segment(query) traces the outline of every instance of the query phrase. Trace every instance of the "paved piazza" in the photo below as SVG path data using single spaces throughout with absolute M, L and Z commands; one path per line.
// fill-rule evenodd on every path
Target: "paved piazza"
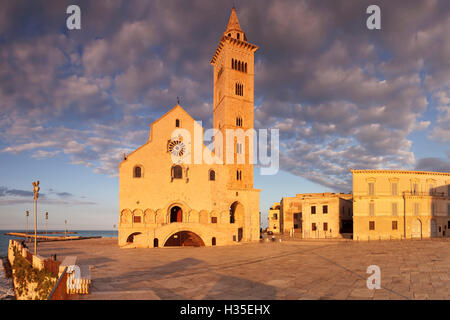
M 66 255 L 76 255 L 79 264 L 93 265 L 91 294 L 80 298 L 89 299 L 450 299 L 450 241 L 443 240 L 354 242 L 350 241 L 288 241 L 273 243 L 256 243 L 222 247 L 138 249 L 119 249 L 116 239 L 94 239 L 88 240 L 46 243 L 39 244 L 39 255 L 47 256 L 56 253 L 59 259 Z M 378 265 L 381 269 L 381 290 L 369 290 L 366 286 L 366 270 L 369 265 Z

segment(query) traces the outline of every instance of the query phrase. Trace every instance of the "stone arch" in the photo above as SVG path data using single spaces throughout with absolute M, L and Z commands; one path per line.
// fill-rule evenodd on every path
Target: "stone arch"
M 216 223 L 219 223 L 220 221 L 220 216 L 219 212 L 216 211 L 216 210 L 212 210 L 214 211 L 211 211 L 210 216 L 210 221 L 208 222 L 212 223 L 213 222 L 213 218 L 216 218 Z
M 179 222 L 183 222 L 183 211 L 181 207 L 177 205 L 174 205 L 170 207 L 170 212 L 169 221 L 170 223 Z
M 244 207 L 239 201 L 236 201 L 231 204 L 230 208 L 229 217 L 230 217 L 229 222 L 230 224 L 234 224 L 238 226 L 242 226 L 244 221 L 244 212 L 245 208 Z
M 162 209 L 158 209 L 155 214 L 155 222 L 159 224 L 167 223 L 166 222 L 166 215 Z
M 141 234 L 141 232 L 133 232 L 135 233 L 131 233 L 127 238 L 127 243 L 133 243 L 134 241 L 134 237 L 137 235 Z
M 208 211 L 204 210 L 201 210 L 199 214 L 199 223 L 205 224 L 209 223 L 209 215 Z
M 189 220 L 186 222 L 198 223 L 199 221 L 199 215 L 198 211 L 194 210 L 191 210 L 189 213 Z
M 205 246 L 205 244 L 201 237 L 197 234 L 191 231 L 187 230 L 184 230 L 171 234 L 165 242 L 164 245 L 165 247 L 176 246 L 194 246 L 196 247 Z
M 166 211 L 165 216 L 166 214 L 165 223 L 170 223 L 171 219 L 171 212 L 172 208 L 177 207 L 179 207 L 181 210 L 182 216 L 182 221 L 185 222 L 184 217 L 185 219 L 184 215 L 185 213 L 190 211 L 191 210 L 189 206 L 183 201 L 182 201 L 177 200 L 172 202 L 166 206 Z
M 144 223 L 148 224 L 155 223 L 155 214 L 153 210 L 151 209 L 146 209 L 144 212 Z
M 142 220 L 144 219 L 143 215 L 143 211 L 140 209 L 135 209 L 132 214 L 133 218 L 133 223 L 141 223 L 145 222 Z M 136 216 L 138 219 L 140 216 L 140 222 L 136 222 L 135 220 Z
M 131 218 L 132 214 L 130 209 L 123 209 L 120 216 L 120 222 L 124 224 L 132 223 L 131 222 Z

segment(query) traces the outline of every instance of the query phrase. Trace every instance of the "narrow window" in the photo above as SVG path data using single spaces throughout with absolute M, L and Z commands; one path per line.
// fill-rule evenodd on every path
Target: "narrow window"
M 374 183 L 372 182 L 368 184 L 369 194 L 369 196 L 374 196 Z
M 231 68 L 234 69 L 234 59 L 232 59 Z
M 273 217 L 276 221 L 278 219 L 278 215 L 275 213 L 274 215 L 273 213 Z
M 327 214 L 328 212 L 328 206 L 327 205 L 323 205 L 323 214 Z
M 237 38 L 239 41 L 240 37 L 240 34 L 238 32 L 237 34 Z
M 211 181 L 215 181 L 215 172 L 214 170 L 210 170 L 209 175 L 209 180 Z
M 142 168 L 140 166 L 136 166 L 134 169 L 134 177 L 137 178 L 141 178 L 142 174 Z
M 328 225 L 325 221 L 325 223 L 323 223 L 323 231 L 327 231 L 328 229 Z
M 394 216 L 398 216 L 398 204 L 396 203 L 392 203 L 392 215 Z
M 211 223 L 212 223 L 216 224 L 217 222 L 217 217 L 211 217 Z
M 392 221 L 392 230 L 397 230 L 398 229 L 398 225 L 397 221 Z
M 316 206 L 311 206 L 311 214 L 316 214 Z
M 216 244 L 216 239 L 214 236 L 212 239 L 212 246 L 215 246 Z
M 312 231 L 316 231 L 316 223 L 312 223 L 312 229 L 311 227 Z
M 180 120 L 178 119 L 176 119 L 176 124 L 175 122 L 176 127 L 180 127 Z
M 177 165 L 173 167 L 172 166 L 173 174 L 173 178 L 178 179 L 182 179 L 182 167 L 178 165 Z
M 369 230 L 375 230 L 375 221 L 369 221 Z
M 155 248 L 159 247 L 159 242 L 158 238 L 154 238 L 153 245 Z
M 244 69 L 245 73 L 247 73 L 247 63 L 245 63 L 245 68 L 244 66 L 245 71 Z
M 397 183 L 392 183 L 392 194 L 393 196 L 397 196 L 397 191 L 398 193 L 397 188 Z

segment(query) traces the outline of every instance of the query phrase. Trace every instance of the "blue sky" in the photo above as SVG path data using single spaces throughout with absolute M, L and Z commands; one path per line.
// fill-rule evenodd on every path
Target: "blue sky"
M 118 163 L 123 152 L 129 152 L 146 142 L 150 123 L 175 105 L 177 96 L 181 97 L 181 105 L 207 128 L 212 126 L 212 68 L 209 63 L 228 20 L 232 1 L 194 1 L 21 1 L 3 1 L 0 13 L 0 229 L 23 228 L 25 224 L 25 210 L 33 210 L 31 181 L 40 179 L 42 196 L 39 205 L 39 216 L 42 223 L 45 211 L 50 213 L 49 227 L 62 229 L 66 218 L 71 229 L 110 229 L 118 222 Z M 450 4 L 444 0 L 378 1 L 382 11 L 382 30 L 370 31 L 365 27 L 365 10 L 371 1 L 350 0 L 328 1 L 263 1 L 249 0 L 238 2 L 238 17 L 249 41 L 259 46 L 255 59 L 255 128 L 279 128 L 281 145 L 280 172 L 274 176 L 260 176 L 255 168 L 255 188 L 261 188 L 261 209 L 265 225 L 268 207 L 283 196 L 292 196 L 297 193 L 351 190 L 350 169 L 382 168 L 450 171 L 450 36 Z M 71 4 L 79 4 L 82 14 L 82 30 L 66 31 L 66 7 Z

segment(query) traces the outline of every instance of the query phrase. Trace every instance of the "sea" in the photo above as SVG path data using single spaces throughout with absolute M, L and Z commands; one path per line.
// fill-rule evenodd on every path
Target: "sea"
M 14 296 L 14 294 L 11 283 L 11 279 L 7 279 L 4 273 L 4 269 L 2 263 L 2 257 L 7 257 L 8 251 L 9 239 L 23 240 L 25 238 L 4 235 L 7 233 L 12 232 L 26 232 L 23 230 L 0 230 L 0 300 L 9 299 Z M 118 237 L 118 230 L 70 230 L 70 232 L 77 232 L 74 234 L 69 234 L 72 236 L 81 236 L 88 237 L 99 236 L 105 238 L 113 238 Z M 64 232 L 64 230 L 49 230 L 49 233 L 57 231 L 60 232 Z M 41 229 L 39 232 L 43 232 Z
M 86 237 L 99 236 L 106 238 L 118 237 L 118 230 L 70 230 L 70 232 L 77 232 L 74 234 L 67 234 L 73 236 L 82 236 Z M 8 247 L 9 243 L 9 239 L 24 240 L 24 238 L 4 235 L 7 233 L 12 232 L 21 232 L 25 233 L 25 230 L 0 230 L 0 257 L 6 257 L 7 255 Z M 54 232 L 64 232 L 64 230 L 49 230 L 49 233 Z M 54 236 L 58 235 L 60 236 L 64 234 L 48 234 Z M 46 231 L 38 230 L 38 232 L 44 232 Z

